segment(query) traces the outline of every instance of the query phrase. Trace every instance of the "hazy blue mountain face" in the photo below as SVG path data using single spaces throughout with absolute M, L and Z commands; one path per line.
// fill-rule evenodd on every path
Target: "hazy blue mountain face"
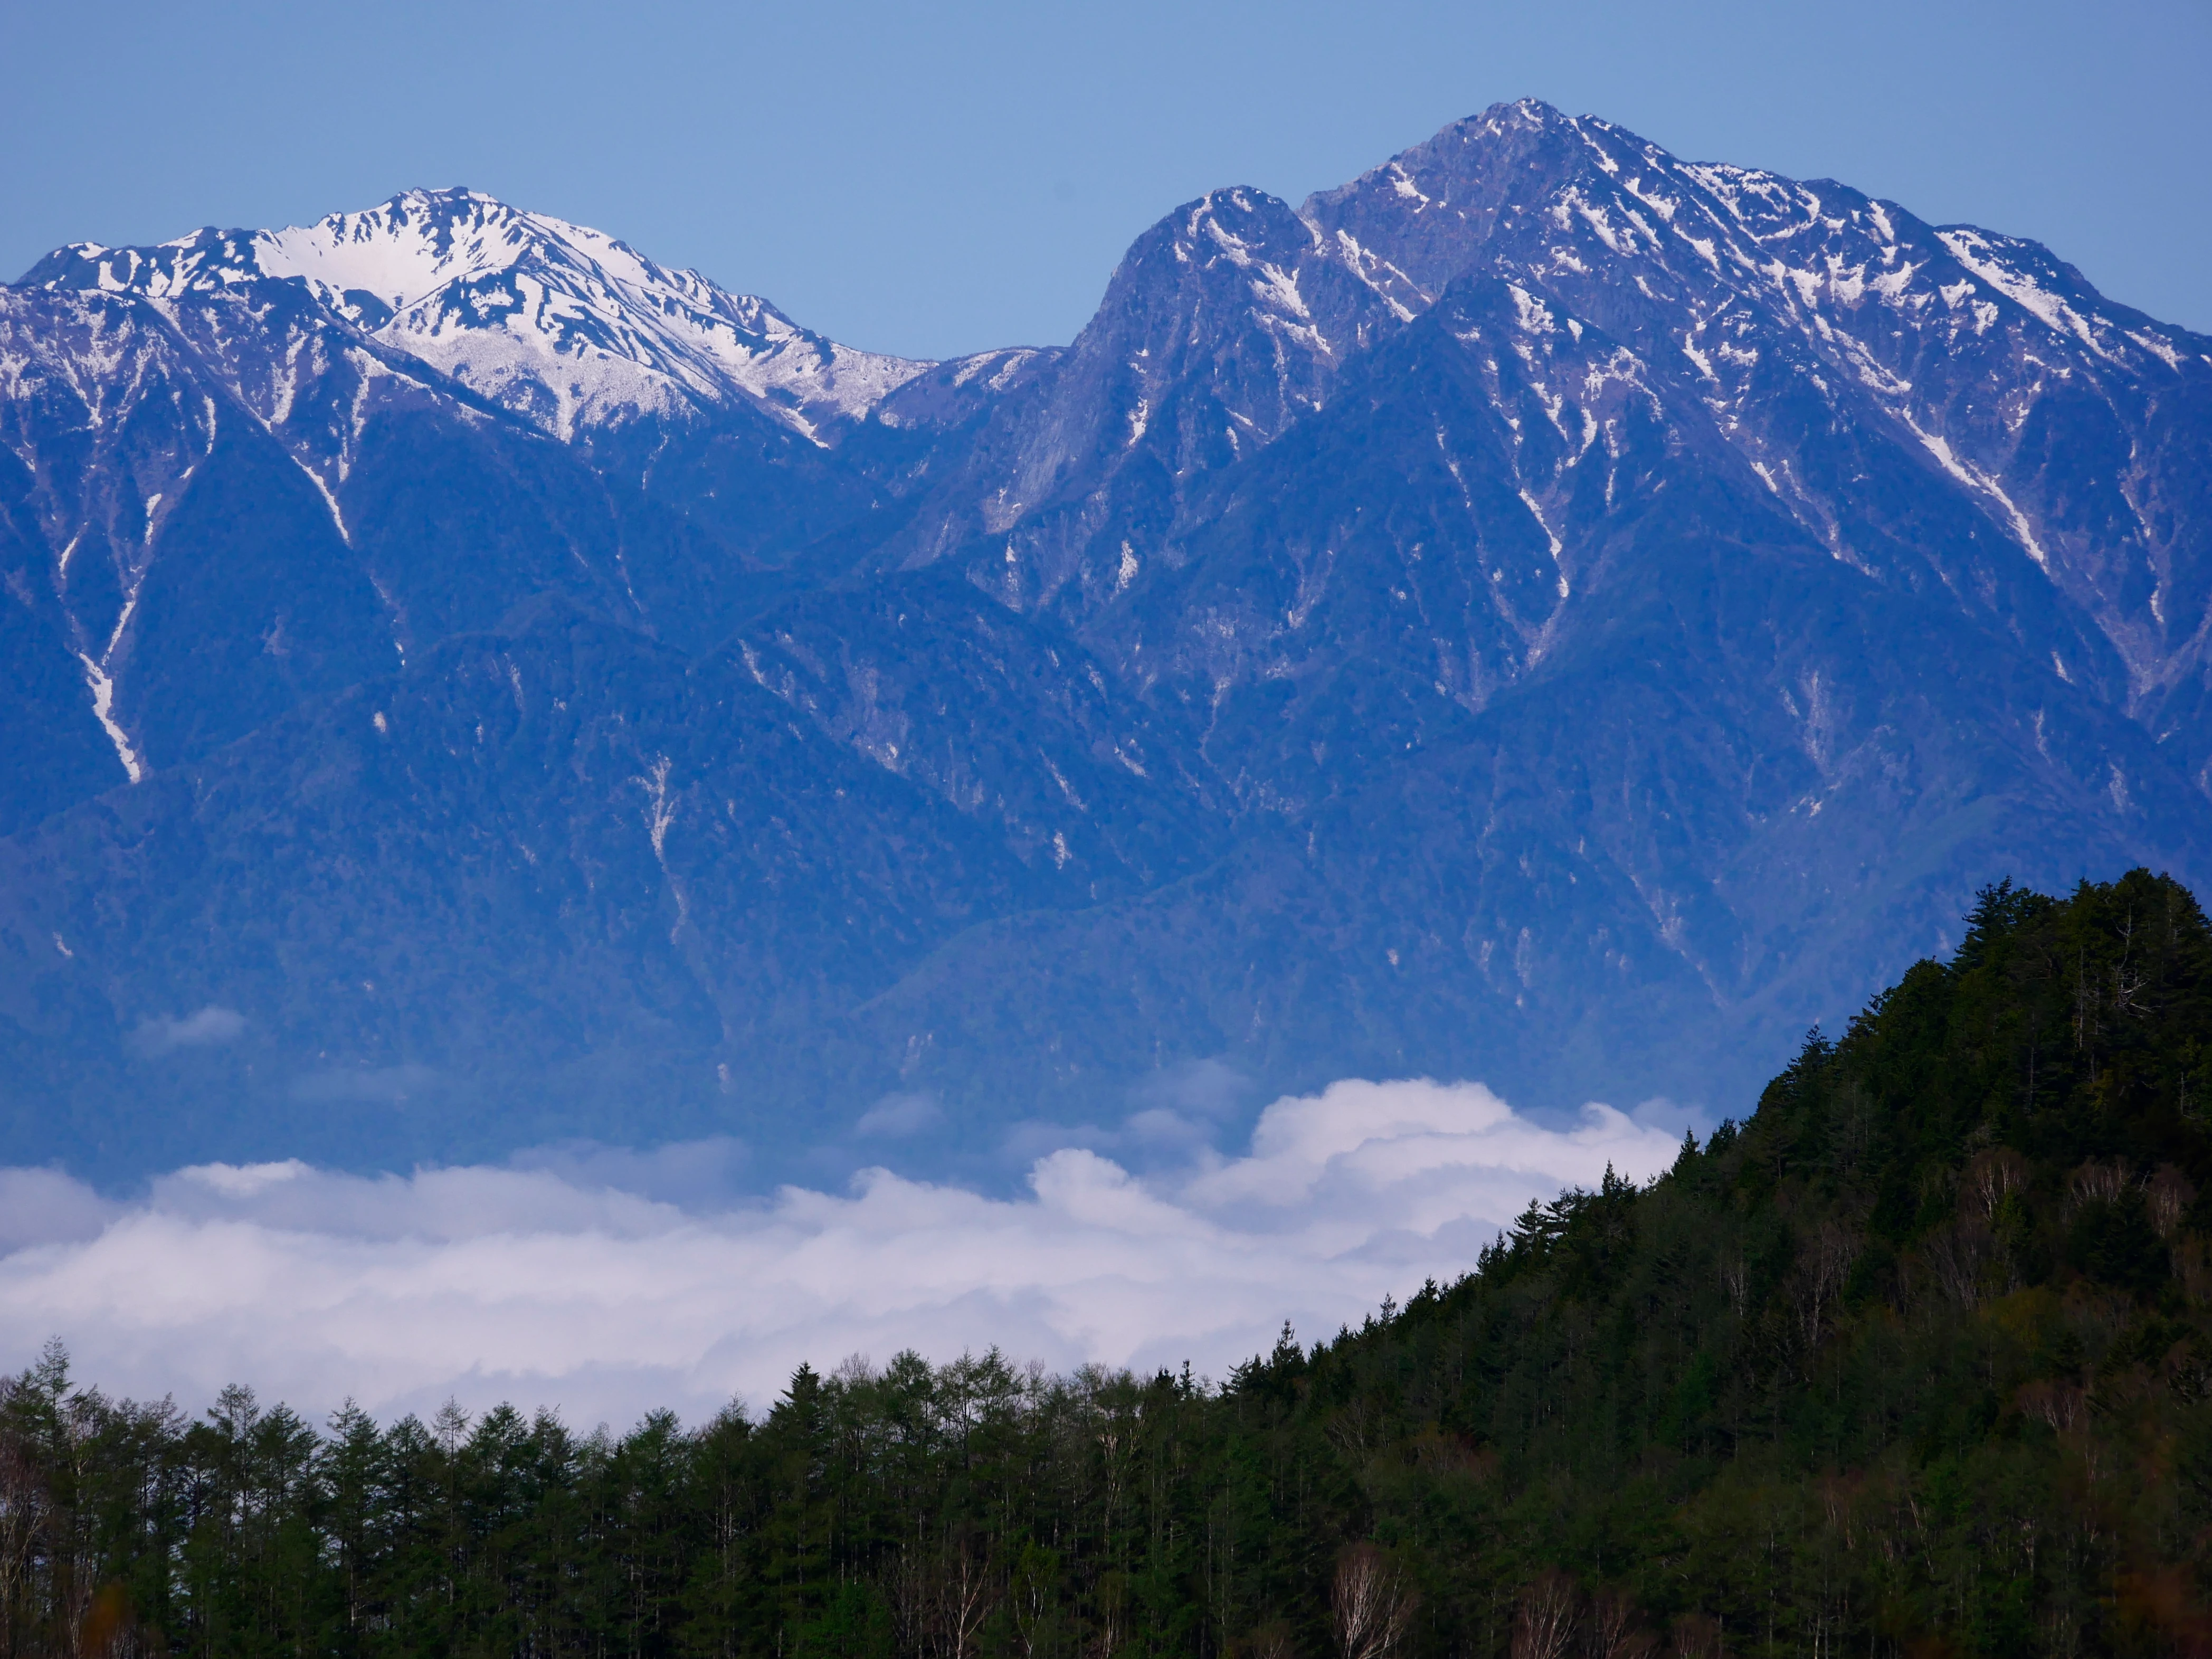
M 2201 884 L 2212 872 L 2212 343 L 2114 305 L 2036 245 L 1917 219 L 1838 185 L 1682 162 L 1604 123 L 1527 104 L 1495 107 L 1297 210 L 1253 190 L 1217 191 L 1139 237 L 1073 345 L 926 364 L 857 352 L 598 234 L 459 191 L 415 195 L 300 230 L 203 234 L 155 250 L 62 249 L 0 299 L 0 1052 L 10 1162 L 57 1156 L 119 1172 L 195 1158 L 305 1154 L 373 1164 L 584 1135 L 635 1143 L 732 1132 L 779 1156 L 836 1140 L 886 1094 L 936 1096 L 946 1127 L 915 1158 L 985 1157 L 1023 1120 L 1109 1122 L 1194 1074 L 1260 1097 L 1354 1073 L 1475 1076 L 1536 1107 L 1671 1095 L 1739 1112 L 1807 1022 L 1837 1018 L 1954 926 L 1975 885 L 2006 874 L 2045 886 L 2145 861 Z

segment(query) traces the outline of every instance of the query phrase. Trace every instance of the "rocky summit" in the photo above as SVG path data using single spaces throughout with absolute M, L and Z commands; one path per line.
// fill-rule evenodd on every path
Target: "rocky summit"
M 155 248 L 64 247 L 0 294 L 0 1094 L 12 1158 L 126 1174 L 204 1158 L 305 1157 L 385 1166 L 576 1137 L 634 1144 L 735 1134 L 774 1160 L 839 1138 L 890 1096 L 934 1103 L 913 1158 L 948 1167 L 1020 1145 L 1019 1124 L 1241 1107 L 1349 1075 L 1475 1077 L 1536 1110 L 1665 1097 L 1740 1115 L 1812 1020 L 1838 1021 L 1917 956 L 1946 951 L 1976 888 L 2004 877 L 2048 888 L 2145 864 L 2203 886 L 2212 854 L 2212 341 L 2111 302 L 2045 248 L 1820 182 L 1680 161 L 1619 127 L 1530 102 L 1497 106 L 1298 206 L 1237 187 L 1178 207 L 1135 241 L 1074 343 L 927 364 L 856 350 L 599 233 L 456 189 L 279 231 L 207 231 Z

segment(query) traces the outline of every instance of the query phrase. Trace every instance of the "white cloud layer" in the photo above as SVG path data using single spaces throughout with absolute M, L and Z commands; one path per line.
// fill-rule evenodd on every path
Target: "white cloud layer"
M 554 1405 L 573 1421 L 628 1423 L 654 1405 L 700 1419 L 735 1396 L 765 1404 L 803 1359 L 823 1368 L 857 1351 L 880 1359 L 909 1346 L 939 1360 L 992 1345 L 1051 1366 L 1193 1364 L 1214 1376 L 1270 1343 L 1285 1317 L 1310 1341 L 1433 1277 L 1453 1278 L 1531 1198 L 1597 1182 L 1607 1165 L 1639 1180 L 1672 1163 L 1681 1130 L 1593 1104 L 1571 1130 L 1552 1130 L 1516 1113 L 1480 1084 L 1344 1082 L 1267 1108 L 1242 1158 L 1207 1153 L 1174 1173 L 1139 1178 L 1094 1151 L 1062 1147 L 1036 1160 L 1027 1198 L 1000 1199 L 864 1170 L 843 1195 L 791 1187 L 750 1203 L 689 1203 L 662 1176 L 727 1157 L 714 1143 L 647 1154 L 543 1153 L 514 1163 L 364 1178 L 287 1164 L 194 1166 L 157 1179 L 142 1199 L 116 1203 L 51 1170 L 0 1170 L 0 1366 L 21 1368 L 50 1335 L 67 1343 L 81 1379 L 142 1398 L 173 1392 L 191 1410 L 233 1380 L 319 1415 L 349 1395 L 382 1417 L 440 1403 Z

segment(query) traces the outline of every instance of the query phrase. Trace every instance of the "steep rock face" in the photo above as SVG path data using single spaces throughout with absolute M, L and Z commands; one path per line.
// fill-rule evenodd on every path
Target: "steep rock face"
M 1293 812 L 1417 741 L 1425 723 L 1476 715 L 1555 645 L 1577 589 L 1589 585 L 1664 465 L 1699 478 L 1730 460 L 1698 422 L 1676 422 L 1637 355 L 1510 283 L 1480 278 L 1349 368 L 1325 409 L 1245 467 L 1212 480 L 1170 555 L 1090 630 L 1152 695 L 1206 708 L 1207 757 L 1222 775 Z
M 1398 325 L 1403 313 L 1277 198 L 1255 190 L 1218 191 L 1176 210 L 1139 238 L 1114 274 L 1097 315 L 1050 368 L 1001 403 L 962 465 L 918 507 L 916 534 L 902 546 L 908 562 L 955 555 L 973 579 L 1010 606 L 1079 620 L 1121 594 L 1173 525 L 1194 481 L 1265 447 L 1302 416 L 1319 408 L 1342 364 Z

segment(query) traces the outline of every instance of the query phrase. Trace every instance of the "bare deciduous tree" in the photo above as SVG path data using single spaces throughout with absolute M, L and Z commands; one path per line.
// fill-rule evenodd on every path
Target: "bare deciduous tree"
M 1579 1593 L 1572 1577 L 1553 1568 L 1540 1574 L 1525 1588 L 1520 1599 L 1510 1646 L 1511 1659 L 1565 1659 L 1574 1640 L 1579 1621 Z
M 1616 1589 L 1600 1590 L 1591 1599 L 1589 1650 L 1595 1659 L 1649 1659 L 1659 1647 L 1658 1638 L 1643 1626 L 1636 1602 L 1626 1591 Z
M 1823 1220 L 1800 1255 L 1790 1281 L 1791 1299 L 1804 1345 L 1808 1352 L 1817 1346 L 1860 1249 L 1858 1237 L 1832 1220 Z
M 1739 1319 L 1746 1315 L 1748 1279 L 1747 1262 L 1741 1251 L 1737 1250 L 1722 1255 L 1718 1268 L 1721 1285 L 1729 1296 L 1732 1306 Z
M 1981 1291 L 1982 1270 L 1990 1257 L 1992 1237 L 1986 1223 L 1971 1213 L 1939 1228 L 1927 1241 L 1924 1255 L 1929 1270 L 1939 1289 L 1962 1309 L 1970 1310 L 1977 1305 Z
M 1052 1618 L 1054 1571 L 1059 1563 L 1032 1545 L 1025 1546 L 1009 1588 L 1008 1598 L 1017 1646 L 1025 1656 L 1037 1653 L 1041 1638 L 1048 1638 Z
M 1679 1659 L 1720 1659 L 1723 1650 L 1721 1628 L 1713 1619 L 1700 1613 L 1689 1613 L 1678 1619 L 1674 1626 L 1673 1647 Z
M 910 1651 L 928 1655 L 933 1659 L 967 1659 L 975 1650 L 976 1637 L 1000 1600 L 1000 1587 L 986 1553 L 965 1536 L 946 1540 L 936 1549 L 909 1548 L 903 1553 L 891 1585 L 893 1607 L 904 1646 Z
M 2119 1164 L 2091 1161 L 2075 1170 L 2068 1179 L 2068 1208 L 2070 1212 L 2089 1203 L 2118 1201 L 2130 1185 L 2126 1170 Z
M 1338 1643 L 1345 1659 L 1382 1659 L 1399 1650 L 1408 1630 L 1416 1600 L 1395 1565 L 1372 1542 L 1349 1545 L 1339 1556 L 1331 1601 Z
M 942 1580 L 940 1634 L 945 1659 L 965 1659 L 974 1650 L 976 1635 L 997 1601 L 994 1585 L 982 1554 L 963 1540 L 950 1554 Z
M 1984 1222 L 1992 1222 L 2004 1197 L 2025 1185 L 2028 1173 L 2026 1160 L 2010 1148 L 1995 1147 L 1979 1152 L 1969 1165 L 1961 1196 Z
M 2195 1187 L 2179 1169 L 2170 1164 L 2160 1167 L 2145 1184 L 2145 1196 L 2152 1222 L 2161 1238 L 2171 1238 L 2197 1196 Z
M 2043 1421 L 2056 1432 L 2064 1434 L 2075 1429 L 2081 1421 L 2087 1410 L 2087 1397 L 2082 1389 L 2068 1382 L 2044 1380 L 2024 1384 L 2015 1398 L 2023 1414 Z

